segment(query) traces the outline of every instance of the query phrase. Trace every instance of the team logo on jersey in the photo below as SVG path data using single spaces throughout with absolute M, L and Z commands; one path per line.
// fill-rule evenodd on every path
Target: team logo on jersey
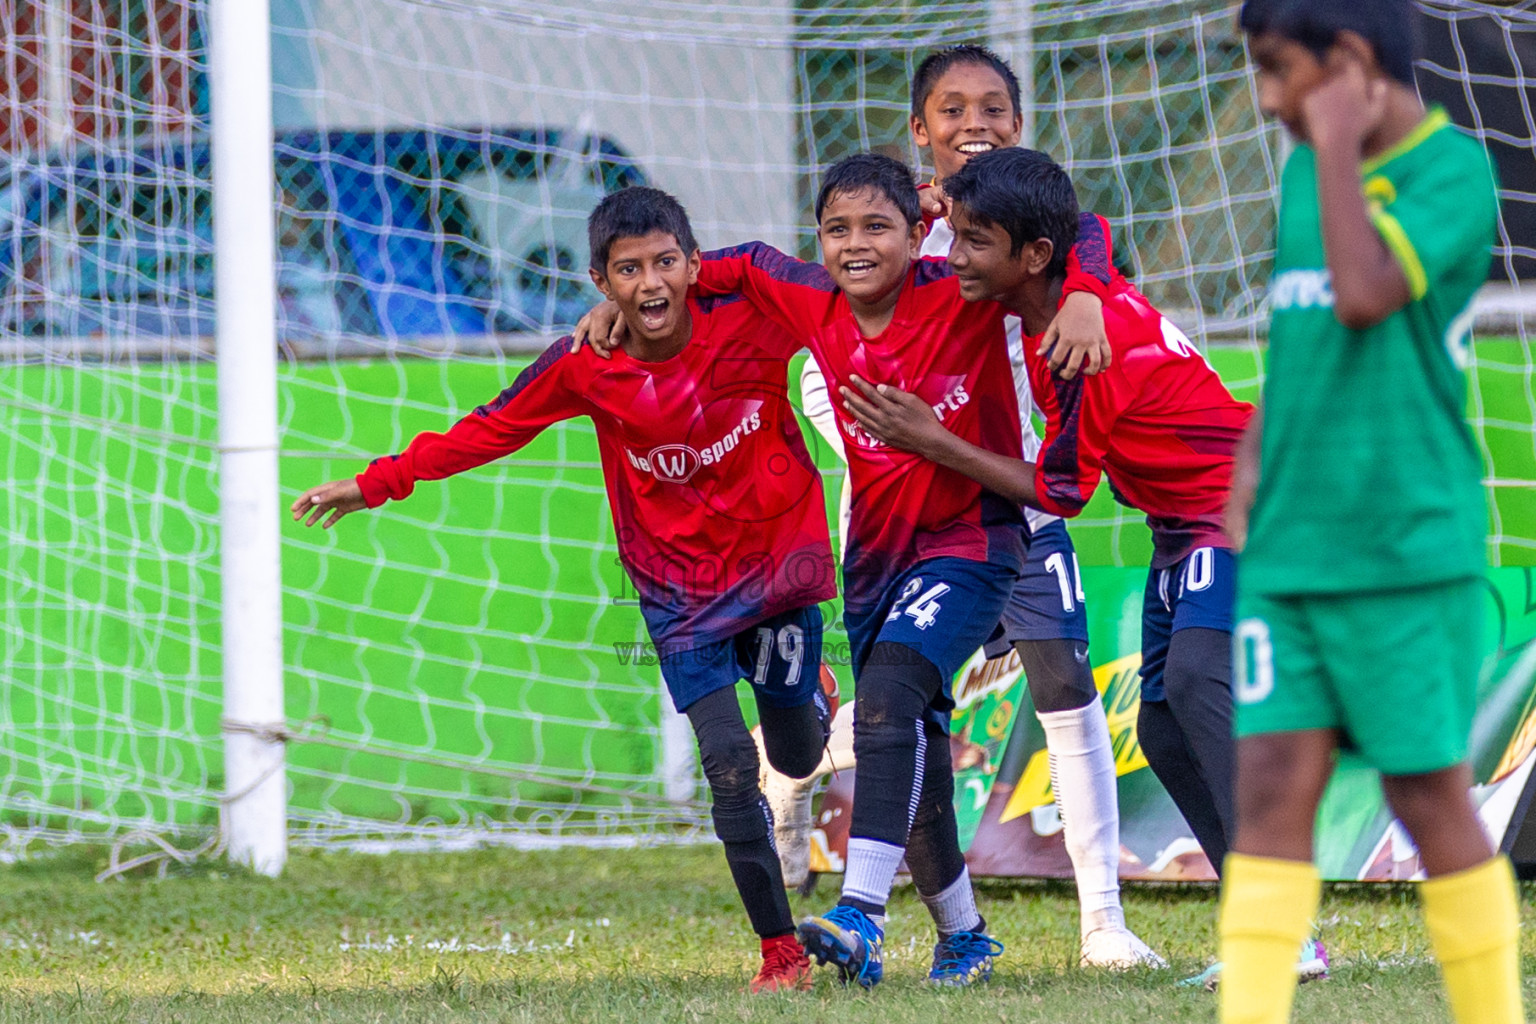
M 1277 276 L 1271 284 L 1270 297 L 1272 311 L 1277 312 L 1295 309 L 1331 309 L 1335 303 L 1330 271 L 1324 270 L 1313 270 L 1300 269 L 1287 271 Z
M 704 467 L 718 463 L 739 445 L 744 437 L 762 428 L 762 418 L 758 411 L 744 416 L 732 430 L 708 446 L 698 449 L 689 445 L 677 443 L 658 446 L 642 457 L 626 447 L 625 454 L 633 467 L 643 472 L 648 472 L 664 483 L 686 484 Z
M 673 444 L 660 446 L 652 450 L 647 460 L 650 465 L 650 470 L 660 481 L 682 484 L 691 479 L 702 465 L 700 453 L 687 445 Z

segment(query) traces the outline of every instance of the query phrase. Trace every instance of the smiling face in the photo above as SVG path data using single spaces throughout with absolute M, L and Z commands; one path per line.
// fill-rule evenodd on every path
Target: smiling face
M 909 225 L 896 204 L 881 192 L 870 188 L 830 195 L 822 211 L 819 234 L 825 264 L 834 282 L 845 294 L 854 308 L 875 307 L 896 297 L 913 260 L 918 257 L 924 230 L 922 224 Z
M 649 344 L 665 343 L 686 335 L 690 323 L 686 300 L 687 289 L 697 281 L 700 263 L 698 251 L 686 255 L 675 237 L 670 232 L 654 231 L 646 235 L 617 238 L 610 247 L 605 273 L 591 272 L 593 281 L 606 297 L 618 304 L 627 326 L 635 337 Z
M 999 225 L 980 221 L 972 217 L 962 202 L 952 206 L 951 221 L 956 235 L 947 259 L 958 280 L 962 297 L 968 301 L 997 301 L 1014 308 L 1020 288 L 1044 274 L 1050 263 L 1053 246 L 1049 240 L 1042 238 L 1026 244 L 1017 255 L 1011 253 L 1012 241 L 1007 231 Z
M 1272 33 L 1262 33 L 1249 38 L 1249 49 L 1257 69 L 1260 106 L 1266 115 L 1277 118 L 1294 137 L 1308 142 L 1303 107 L 1304 98 L 1328 78 L 1326 65 L 1306 46 Z
M 930 148 L 937 178 L 941 181 L 956 171 L 971 157 L 994 149 L 1019 145 L 1023 116 L 1014 107 L 1007 85 L 999 74 L 990 67 L 975 63 L 959 63 L 949 68 L 937 81 L 924 102 L 923 117 L 912 116 L 910 126 L 917 145 Z

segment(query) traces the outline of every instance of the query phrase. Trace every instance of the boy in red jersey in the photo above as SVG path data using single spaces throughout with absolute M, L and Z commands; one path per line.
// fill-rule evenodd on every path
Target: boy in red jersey
M 1118 499 L 1147 513 L 1155 549 L 1143 607 L 1142 703 L 1137 731 L 1148 760 L 1218 869 L 1230 843 L 1232 823 L 1231 635 L 1234 597 L 1234 560 L 1222 523 L 1236 446 L 1253 408 L 1234 399 L 1187 339 L 1118 274 L 1103 294 L 1105 323 L 1114 352 L 1111 367 L 1096 376 L 1065 381 L 1053 376 L 1046 360 L 1028 343 L 1029 373 L 1046 422 L 1046 438 L 1037 460 L 1025 461 L 977 446 L 947 429 L 921 399 L 867 374 L 840 393 L 863 429 L 896 446 L 922 454 L 1014 501 L 1067 518 L 1082 511 L 1104 471 Z M 986 306 L 998 301 L 1020 317 L 1027 335 L 1043 333 L 1060 300 L 1065 253 L 1074 240 L 1080 213 L 1067 174 L 1043 153 L 1007 148 L 975 157 L 947 183 L 957 238 L 949 258 L 965 297 Z
M 754 992 L 806 988 L 812 981 L 811 965 L 797 939 L 772 838 L 771 816 L 758 787 L 759 757 L 736 700 L 735 683 L 746 678 L 754 689 L 768 761 L 785 774 L 805 776 L 819 763 L 831 716 L 818 681 L 823 621 L 817 604 L 836 595 L 819 474 L 804 445 L 787 393 L 787 356 L 798 347 L 738 295 L 694 293 L 700 258 L 685 211 L 671 196 L 651 188 L 631 188 L 606 197 L 588 218 L 594 281 L 618 305 L 629 328 L 629 342 L 609 359 L 571 350 L 569 338 L 552 345 L 504 391 L 442 434 L 421 433 L 402 454 L 376 460 L 358 476 L 313 488 L 292 504 L 293 517 L 329 527 L 346 514 L 410 496 L 416 481 L 442 479 L 514 452 L 557 421 L 585 415 L 594 421 L 622 561 L 637 587 L 640 605 L 674 703 L 693 724 L 713 799 L 712 816 L 736 885 L 762 946 L 763 967 L 751 984 Z
M 987 977 L 1002 946 L 987 935 L 959 849 L 947 739 L 953 673 L 997 625 L 1024 559 L 1021 510 L 958 474 L 877 441 L 841 410 L 838 423 L 848 455 L 853 493 L 844 566 L 845 618 L 857 684 L 853 743 L 859 764 L 842 897 L 834 910 L 801 923 L 800 934 L 809 952 L 867 988 L 881 979 L 884 909 L 902 855 L 940 928 L 930 981 L 962 985 Z M 964 302 L 944 263 L 917 259 L 923 231 L 916 188 L 905 164 L 866 153 L 840 162 L 826 174 L 816 206 L 825 266 L 800 262 L 758 242 L 710 254 L 701 268 L 700 289 L 740 290 L 809 347 L 835 385 L 870 372 L 902 380 L 968 439 L 1017 459 L 1020 448 L 1019 419 L 1000 311 Z
M 1165 963 L 1126 926 L 1119 891 L 1120 841 L 1116 771 L 1108 725 L 1088 656 L 1088 619 L 1072 540 L 1062 519 L 1038 509 L 1026 509 L 1026 560 L 1000 624 L 984 648 L 989 658 L 1015 651 L 1024 671 L 1035 713 L 1046 737 L 1053 791 L 1079 896 L 1081 964 L 1114 968 Z M 912 78 L 909 126 L 914 143 L 930 151 L 934 181 L 920 191 L 928 230 L 920 247 L 923 256 L 946 257 L 955 236 L 945 206 L 944 183 L 975 155 L 1019 145 L 1023 126 L 1020 85 L 1009 64 L 985 47 L 967 44 L 936 50 L 919 64 Z M 1097 289 L 1110 281 L 1109 239 L 1098 218 L 1086 217 L 1068 260 L 1067 297 L 1037 346 L 1065 379 L 1097 371 L 1110 360 Z M 779 850 L 787 879 L 804 872 L 789 859 L 796 852 L 809 861 L 811 780 L 794 783 L 770 775 L 766 793 L 775 810 Z M 1006 319 L 1008 352 L 1019 404 L 1023 458 L 1033 458 L 1041 445 L 1033 423 L 1035 408 L 1018 318 Z M 816 360 L 806 360 L 801 375 L 802 408 L 810 421 L 841 457 L 843 450 L 831 395 Z M 846 716 L 838 716 L 822 770 L 840 752 L 839 767 L 850 761 Z M 1083 277 L 1100 279 L 1097 287 L 1078 283 Z M 795 835 L 792 826 L 801 822 L 804 839 Z M 848 478 L 844 477 L 843 498 L 847 506 Z

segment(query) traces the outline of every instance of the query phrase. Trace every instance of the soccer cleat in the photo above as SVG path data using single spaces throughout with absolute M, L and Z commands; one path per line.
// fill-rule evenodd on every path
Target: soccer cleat
M 1319 939 L 1310 938 L 1303 945 L 1301 955 L 1296 966 L 1299 983 L 1327 979 L 1329 975 L 1329 958 L 1326 948 Z
M 803 948 L 793 934 L 761 940 L 762 967 L 750 983 L 749 989 L 753 994 L 806 990 L 811 987 L 813 980 L 813 967 Z
M 852 980 L 864 988 L 871 988 L 881 980 L 883 973 L 882 954 L 883 930 L 862 911 L 850 906 L 839 905 L 821 917 L 806 918 L 798 927 L 797 932 L 807 954 L 822 964 L 832 963 L 837 967 L 840 980 L 845 984 Z
M 982 932 L 967 931 L 941 937 L 934 950 L 932 966 L 927 981 L 938 986 L 964 987 L 991 979 L 994 959 L 1004 952 L 1003 944 Z
M 1120 926 L 1095 929 L 1082 937 L 1080 949 L 1080 966 L 1112 970 L 1126 970 L 1138 967 L 1167 968 L 1167 962 L 1127 928 Z
M 1326 948 L 1319 939 L 1310 938 L 1303 944 L 1299 958 L 1295 967 L 1298 983 L 1325 980 L 1329 977 L 1329 957 Z M 1179 982 L 1180 986 L 1203 989 L 1209 992 L 1218 991 L 1224 964 L 1217 962 L 1203 972 Z

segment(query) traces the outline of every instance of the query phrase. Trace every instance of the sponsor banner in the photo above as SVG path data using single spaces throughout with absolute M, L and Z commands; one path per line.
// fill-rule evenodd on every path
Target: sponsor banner
M 1044 734 L 1036 719 L 1016 654 L 988 661 L 979 653 L 957 674 L 951 739 L 960 839 L 973 875 L 1070 877 L 1071 871 L 1052 794 Z M 1126 879 L 1211 880 L 1216 876 L 1185 822 L 1147 765 L 1138 741 L 1140 617 L 1146 570 L 1123 568 L 1084 568 L 1094 674 L 1108 720 L 1117 768 L 1121 823 L 1121 877 Z M 1492 569 L 1485 582 L 1486 651 L 1471 746 L 1479 814 L 1493 839 L 1511 849 L 1521 830 L 1531 800 L 1527 788 L 1536 759 L 1536 568 Z M 1318 813 L 1317 858 L 1323 877 L 1337 880 L 1398 880 L 1422 877 L 1416 850 L 1386 808 L 1376 773 L 1345 752 Z M 843 772 L 831 781 L 822 799 L 812 849 L 812 871 L 841 870 L 856 772 Z

